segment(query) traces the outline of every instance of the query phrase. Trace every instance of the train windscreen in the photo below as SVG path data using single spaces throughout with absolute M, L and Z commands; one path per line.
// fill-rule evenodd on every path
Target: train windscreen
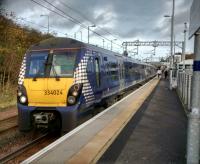
M 44 77 L 45 75 L 45 63 L 47 62 L 48 54 L 47 52 L 39 52 L 35 53 L 36 52 L 32 53 L 31 52 L 30 56 L 28 56 L 27 60 L 27 64 L 26 77 L 36 77 L 34 76 L 40 77 Z
M 61 77 L 71 77 L 73 76 L 73 72 L 75 63 L 75 56 L 76 58 L 75 52 L 55 52 L 53 55 L 51 68 L 50 73 L 50 77 L 58 76 Z
M 77 52 L 55 52 L 52 54 L 48 54 L 48 52 L 32 52 L 27 59 L 27 64 L 26 77 L 73 77 L 75 62 Z

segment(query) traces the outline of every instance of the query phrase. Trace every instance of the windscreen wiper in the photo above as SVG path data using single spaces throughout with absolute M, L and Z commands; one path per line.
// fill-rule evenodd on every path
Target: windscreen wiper
M 57 73 L 53 64 L 51 62 L 51 67 L 54 75 L 56 79 L 56 81 L 59 81 L 60 79 Z

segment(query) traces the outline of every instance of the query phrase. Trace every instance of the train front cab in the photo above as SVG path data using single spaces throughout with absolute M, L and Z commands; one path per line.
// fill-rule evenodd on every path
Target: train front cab
M 80 104 L 79 102 L 82 85 L 74 83 L 74 70 L 78 59 L 77 57 L 81 56 L 81 49 L 75 50 L 64 50 L 32 51 L 28 52 L 25 57 L 20 72 L 19 85 L 17 95 L 18 116 L 19 128 L 21 131 L 25 131 L 30 130 L 36 125 L 40 127 L 54 125 L 52 126 L 60 127 L 62 131 L 68 131 L 75 126 L 77 114 L 77 110 Z

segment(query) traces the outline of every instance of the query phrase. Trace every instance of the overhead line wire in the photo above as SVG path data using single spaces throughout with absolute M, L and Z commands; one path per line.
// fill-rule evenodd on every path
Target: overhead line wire
M 86 16 L 79 11 L 73 8 L 65 3 L 61 1 L 58 1 L 66 7 L 72 10 L 80 15 L 89 22 L 93 24 L 97 24 L 87 18 Z M 98 28 L 104 31 L 108 34 L 109 34 L 115 38 L 117 38 L 119 41 L 119 38 L 113 35 L 113 34 L 99 26 L 97 26 Z
M 37 4 L 47 9 L 48 10 L 57 14 L 64 18 L 65 18 L 71 21 L 76 24 L 77 23 L 67 17 L 51 9 L 50 9 L 42 4 L 34 0 L 30 0 Z
M 67 16 L 74 20 L 81 26 L 86 29 L 87 29 L 87 26 L 83 24 L 78 20 L 69 15 L 62 10 L 57 7 L 46 0 L 42 0 L 47 3 L 51 6 L 53 7 Z M 109 40 L 107 41 L 112 41 L 108 39 L 102 36 L 102 35 L 92 30 L 89 30 L 101 37 L 103 37 L 103 38 Z M 35 0 L 30 0 L 33 1 Z
M 48 29 L 48 27 L 38 24 L 28 20 L 25 19 L 27 18 L 20 17 L 16 17 L 16 19 L 24 21 L 38 26 L 43 28 Z M 54 30 L 51 26 L 51 30 L 52 28 L 53 32 L 57 32 L 64 35 L 67 35 L 65 34 L 64 33 L 57 30 Z
M 60 13 L 55 11 L 51 9 L 50 9 L 44 5 L 34 0 L 30 0 L 32 1 L 40 6 L 41 6 L 52 12 L 57 14 L 66 19 L 67 19 L 76 24 L 78 24 L 82 27 L 86 29 L 87 29 L 87 26 L 83 24 L 79 21 L 71 16 L 70 16 L 60 9 L 52 4 L 46 0 L 42 0 L 47 3 L 51 6 L 63 13 L 64 14 L 60 14 Z M 97 35 L 107 40 L 108 41 L 113 41 L 109 39 L 96 32 L 92 30 L 89 31 L 91 31 Z M 121 47 L 122 47 L 122 46 L 115 43 L 112 43 Z
M 30 23 L 37 26 L 47 29 L 48 29 L 48 27 L 38 24 L 29 20 L 26 19 L 28 18 L 20 17 L 16 17 L 18 16 L 14 17 L 14 19 L 19 20 L 21 20 L 25 22 Z M 66 35 L 66 34 L 60 31 L 56 30 L 55 30 L 50 26 L 53 31 L 61 34 Z

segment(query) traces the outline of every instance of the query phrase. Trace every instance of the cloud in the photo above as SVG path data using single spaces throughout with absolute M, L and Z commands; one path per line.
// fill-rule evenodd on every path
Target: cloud
M 106 0 L 72 0 L 74 1 L 66 0 L 48 0 L 49 2 L 57 7 L 69 15 L 76 19 L 87 28 L 87 26 L 94 24 L 102 28 L 92 28 L 97 32 L 111 39 L 112 39 L 116 36 L 122 40 L 133 40 L 139 38 L 149 40 L 169 40 L 170 32 L 170 24 L 169 19 L 162 17 L 167 14 L 171 15 L 172 9 L 172 0 L 128 0 L 124 1 L 118 0 L 114 0 L 110 1 Z M 52 29 L 56 29 L 65 33 L 71 33 L 72 36 L 76 31 L 83 30 L 83 37 L 87 37 L 87 29 L 84 30 L 77 24 L 73 23 L 68 19 L 62 17 L 41 7 L 30 0 L 4 0 L 2 3 L 5 8 L 10 11 L 14 11 L 17 16 L 26 17 L 35 22 L 42 25 L 47 25 L 46 17 L 40 17 L 41 14 L 48 14 L 50 18 L 50 25 Z M 184 26 L 183 27 L 184 22 L 189 22 L 189 10 L 191 5 L 191 1 L 185 0 L 176 0 L 175 17 L 175 32 L 178 38 L 182 39 L 182 33 Z M 42 0 L 34 0 L 40 3 L 47 6 L 51 9 L 67 17 L 65 14 L 57 10 Z M 108 34 L 112 32 L 112 35 Z

